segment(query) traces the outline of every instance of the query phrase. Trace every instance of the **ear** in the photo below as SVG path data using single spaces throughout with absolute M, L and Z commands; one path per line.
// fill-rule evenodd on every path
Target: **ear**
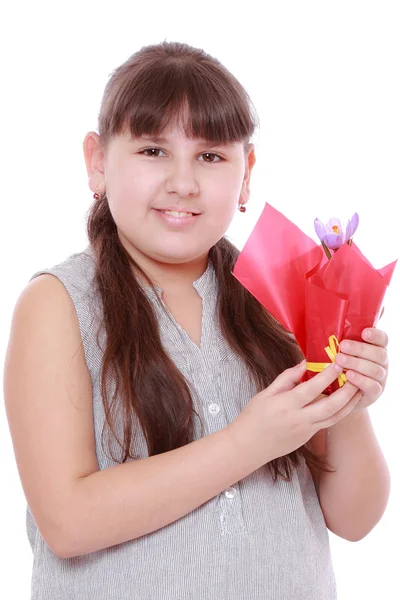
M 240 199 L 244 203 L 248 202 L 250 195 L 250 183 L 251 173 L 253 168 L 256 161 L 255 148 L 254 144 L 249 144 L 249 150 L 246 157 L 245 173 L 242 188 Z
M 104 164 L 104 152 L 101 147 L 99 135 L 95 132 L 88 132 L 84 139 L 83 147 L 87 173 L 89 178 L 89 187 L 92 192 L 97 192 L 102 193 L 105 189 Z

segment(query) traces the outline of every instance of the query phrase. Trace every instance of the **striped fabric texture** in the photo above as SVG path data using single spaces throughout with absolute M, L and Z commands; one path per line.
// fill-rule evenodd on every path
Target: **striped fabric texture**
M 148 535 L 99 551 L 71 558 L 60 558 L 49 549 L 37 528 L 29 506 L 26 511 L 27 534 L 33 553 L 31 600 L 335 600 L 337 596 L 328 533 L 310 472 L 303 460 L 290 483 L 280 479 L 274 484 L 266 466 L 255 471 L 184 517 Z M 163 345 L 190 385 L 195 408 L 203 423 L 202 433 L 197 416 L 195 422 L 196 438 L 216 432 L 234 420 L 257 391 L 241 360 L 230 348 L 220 332 L 216 309 L 218 285 L 213 267 L 210 262 L 207 271 L 193 284 L 203 301 L 202 336 L 200 349 L 169 313 L 160 307 L 161 291 L 142 286 L 156 311 Z M 103 450 L 101 442 L 104 414 L 100 391 L 101 364 L 105 337 L 104 333 L 95 341 L 102 314 L 100 298 L 96 294 L 93 283 L 95 265 L 93 252 L 90 246 L 54 267 L 36 272 L 31 279 L 45 273 L 53 274 L 61 281 L 73 301 L 79 322 L 86 360 L 92 378 L 94 426 L 99 469 L 109 468 L 116 464 Z M 145 459 L 148 455 L 143 432 L 138 428 L 134 446 L 135 456 Z M 117 430 L 122 432 L 122 420 Z M 119 448 L 115 443 L 116 457 Z

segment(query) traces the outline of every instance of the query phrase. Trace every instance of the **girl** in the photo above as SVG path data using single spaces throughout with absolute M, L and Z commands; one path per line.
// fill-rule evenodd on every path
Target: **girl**
M 5 401 L 17 464 L 27 502 L 27 531 L 33 553 L 32 600 L 230 600 L 333 600 L 336 596 L 327 529 L 348 540 L 358 540 L 367 534 L 381 518 L 389 496 L 389 474 L 369 421 L 367 409 L 382 393 L 387 375 L 386 333 L 368 328 L 363 343 L 347 341 L 335 363 L 306 383 L 300 383 L 306 367 L 296 342 L 231 275 L 239 251 L 224 237 L 237 208 L 245 210 L 255 158 L 252 136 L 258 119 L 245 90 L 225 67 L 206 53 L 183 43 L 163 43 L 143 48 L 115 70 L 106 86 L 99 116 L 98 133 L 89 132 L 84 139 L 84 156 L 94 201 L 88 216 L 88 247 L 55 267 L 36 272 L 16 303 L 5 367 Z M 321 392 L 347 367 L 348 383 L 326 399 Z

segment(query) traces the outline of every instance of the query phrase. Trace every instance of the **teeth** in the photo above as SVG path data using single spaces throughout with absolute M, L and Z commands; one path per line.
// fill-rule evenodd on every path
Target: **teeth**
M 166 211 L 160 211 L 163 212 L 165 214 L 169 214 L 169 215 L 177 217 L 182 217 L 191 216 L 194 214 L 192 213 L 184 212 L 170 211 L 164 210 Z

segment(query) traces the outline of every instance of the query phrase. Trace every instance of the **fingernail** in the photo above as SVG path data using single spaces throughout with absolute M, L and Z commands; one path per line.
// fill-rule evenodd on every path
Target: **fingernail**
M 371 337 L 371 331 L 369 330 L 365 330 L 363 333 L 365 338 L 368 339 L 372 338 Z
M 335 363 L 335 368 L 334 366 L 336 372 L 340 373 L 344 370 L 343 369 L 340 365 L 336 364 Z

